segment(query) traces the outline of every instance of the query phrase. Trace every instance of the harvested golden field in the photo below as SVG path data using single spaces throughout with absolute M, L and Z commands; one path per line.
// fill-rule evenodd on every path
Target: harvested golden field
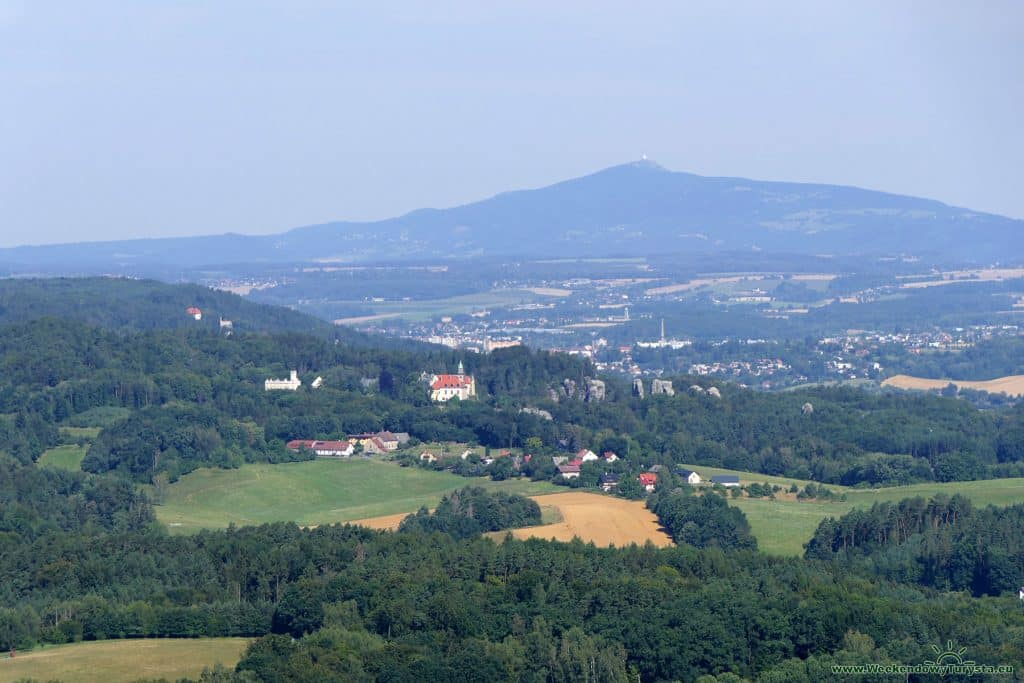
M 359 525 L 376 530 L 381 530 L 396 531 L 401 523 L 409 513 L 400 513 L 396 514 L 388 515 L 363 519 L 354 520 L 348 523 L 355 525 Z
M 905 375 L 895 375 L 882 382 L 882 386 L 891 386 L 902 389 L 926 390 L 941 389 L 952 383 L 958 387 L 994 393 L 1004 393 L 1010 396 L 1024 396 L 1024 375 L 1013 375 L 985 381 L 965 381 L 942 379 L 928 379 Z
M 576 491 L 536 496 L 532 497 L 539 505 L 557 508 L 563 520 L 554 524 L 510 530 L 514 537 L 522 539 L 531 537 L 564 541 L 569 541 L 576 537 L 602 547 L 610 545 L 625 546 L 633 543 L 643 544 L 648 540 L 661 547 L 673 545 L 671 539 L 660 527 L 656 516 L 644 506 L 644 501 L 630 501 L 600 494 Z M 507 532 L 499 532 L 502 536 Z
M 575 537 L 602 547 L 610 545 L 625 546 L 632 543 L 643 544 L 649 540 L 659 547 L 672 546 L 672 540 L 660 527 L 656 516 L 646 508 L 643 501 L 631 501 L 590 492 L 572 491 L 530 497 L 541 506 L 545 518 L 559 519 L 554 523 L 490 533 L 490 537 L 501 540 L 508 532 L 519 539 L 536 538 L 570 541 Z M 395 530 L 407 514 L 396 514 L 357 520 L 350 523 L 380 530 Z

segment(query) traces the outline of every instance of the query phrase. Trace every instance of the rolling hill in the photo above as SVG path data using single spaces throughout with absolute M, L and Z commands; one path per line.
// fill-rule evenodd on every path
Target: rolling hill
M 593 256 L 677 253 L 749 252 L 847 255 L 912 254 L 939 259 L 986 262 L 1021 253 L 1024 248 L 1024 221 L 949 206 L 941 202 L 844 186 L 763 181 L 726 177 L 707 177 L 671 171 L 651 162 L 640 160 L 539 189 L 508 192 L 481 201 L 446 209 L 421 209 L 402 216 L 374 222 L 338 222 L 302 227 L 269 236 L 224 235 L 21 247 L 0 250 L 0 265 L 16 273 L 28 268 L 81 272 L 103 267 L 124 269 L 174 265 L 186 268 L 230 264 L 266 264 L 326 260 L 353 262 L 459 258 L 474 256 L 516 256 L 539 258 L 555 255 Z

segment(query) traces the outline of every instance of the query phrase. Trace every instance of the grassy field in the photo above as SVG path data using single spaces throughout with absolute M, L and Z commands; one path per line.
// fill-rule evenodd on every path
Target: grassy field
M 67 445 L 63 445 L 45 451 L 39 458 L 38 463 L 40 466 L 57 468 L 72 471 L 79 471 L 81 468 L 81 463 L 85 456 L 89 446 Z
M 244 638 L 202 638 L 198 639 L 154 639 L 98 641 L 47 647 L 19 654 L 13 659 L 0 659 L 0 683 L 8 683 L 24 679 L 44 681 L 57 680 L 79 683 L 114 683 L 141 679 L 164 678 L 172 681 L 184 677 L 197 678 L 204 667 L 211 667 L 218 662 L 229 668 L 234 668 L 250 639 Z
M 893 502 L 918 496 L 928 498 L 940 493 L 950 496 L 959 493 L 970 498 L 976 506 L 1024 503 L 1024 478 L 964 482 L 915 484 L 910 486 L 867 489 L 828 485 L 828 488 L 838 495 L 846 494 L 846 501 L 800 501 L 790 494 L 778 494 L 776 500 L 746 498 L 728 500 L 745 513 L 762 551 L 779 555 L 798 555 L 803 553 L 803 546 L 812 536 L 818 525 L 824 518 L 840 516 L 855 508 L 868 508 L 876 502 Z M 715 474 L 738 474 L 742 484 L 766 482 L 782 486 L 785 491 L 792 482 L 802 486 L 807 482 L 797 479 L 699 466 L 687 466 L 707 478 Z
M 235 470 L 203 469 L 190 473 L 171 486 L 163 505 L 156 507 L 157 517 L 175 532 L 193 532 L 202 528 L 221 528 L 229 524 L 250 525 L 276 521 L 292 521 L 305 525 L 313 525 L 348 521 L 416 511 L 421 506 L 435 507 L 444 493 L 471 485 L 528 495 L 533 495 L 562 490 L 549 483 L 512 480 L 498 483 L 482 478 L 465 478 L 450 474 L 374 460 L 320 460 L 272 465 L 247 465 Z

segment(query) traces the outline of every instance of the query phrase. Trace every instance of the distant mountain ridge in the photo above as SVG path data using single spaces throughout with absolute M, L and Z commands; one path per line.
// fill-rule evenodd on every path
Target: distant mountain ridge
M 187 267 L 221 264 L 332 261 L 347 263 L 498 256 L 522 257 L 643 255 L 688 252 L 761 251 L 775 253 L 856 255 L 909 254 L 978 261 L 1004 260 L 1024 255 L 1024 221 L 947 205 L 937 201 L 843 186 L 763 181 L 726 177 L 706 177 L 668 170 L 650 161 L 637 161 L 538 189 L 507 192 L 481 201 L 445 209 L 420 209 L 395 218 L 370 222 L 338 222 L 302 227 L 269 236 L 224 235 L 0 248 L 0 263 L 18 267 L 35 266 L 121 267 L 151 263 Z

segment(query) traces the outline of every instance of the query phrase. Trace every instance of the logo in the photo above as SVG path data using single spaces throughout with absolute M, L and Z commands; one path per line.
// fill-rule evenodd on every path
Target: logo
M 963 656 L 967 651 L 967 647 L 962 647 L 957 650 L 953 650 L 953 643 L 950 639 L 946 644 L 946 649 L 944 650 L 935 645 L 930 646 L 937 656 L 936 660 L 925 660 L 924 664 L 928 666 L 943 667 L 947 666 L 952 667 L 974 667 L 976 662 L 969 660 L 963 660 Z
M 962 675 L 973 676 L 985 674 L 1006 675 L 1012 674 L 1015 669 L 1011 666 L 984 665 L 964 658 L 968 648 L 963 647 L 955 648 L 953 641 L 947 640 L 944 648 L 934 645 L 930 645 L 936 658 L 926 660 L 919 665 L 890 664 L 833 665 L 832 670 L 833 674 L 859 675 L 898 674 L 902 675 L 913 674 L 930 674 L 942 676 L 953 675 Z

